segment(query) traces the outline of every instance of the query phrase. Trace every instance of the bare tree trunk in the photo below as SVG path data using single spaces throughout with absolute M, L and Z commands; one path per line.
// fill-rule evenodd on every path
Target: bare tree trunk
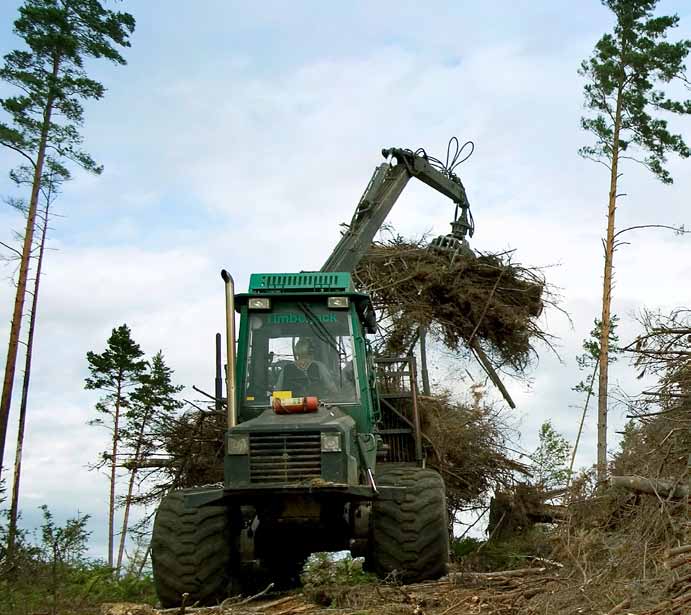
M 689 488 L 687 484 L 682 484 L 678 481 L 659 479 L 637 476 L 612 476 L 610 479 L 610 484 L 615 487 L 621 487 L 632 491 L 649 494 L 672 499 L 683 499 L 689 497 Z
M 427 335 L 427 331 L 426 327 L 420 327 L 419 330 L 420 354 L 421 366 L 421 373 L 423 389 L 423 394 L 427 396 L 431 396 L 431 392 L 429 378 L 427 356 L 427 347 L 426 343 Z
M 117 577 L 119 576 L 122 564 L 126 539 L 133 488 L 135 477 L 138 467 L 136 463 L 139 455 L 135 455 L 135 465 L 130 470 L 130 474 L 127 495 L 126 495 L 123 519 L 122 528 L 120 538 L 116 567 L 115 572 Z
M 37 155 L 24 239 L 9 339 L 2 394 L 0 398 L 0 478 L 1 476 L 12 395 L 21 326 L 33 239 L 39 193 L 42 179 L 48 136 L 54 101 L 54 96 L 49 94 L 44 112 L 42 128 Z M 59 59 L 53 63 L 52 77 L 56 79 L 59 69 Z
M 568 489 L 572 481 L 574 464 L 575 464 L 575 459 L 579 445 L 590 400 L 593 394 L 594 383 L 594 379 L 597 373 L 598 367 L 598 363 L 595 363 L 591 377 L 586 399 L 583 409 L 576 439 L 572 452 L 567 479 L 566 488 Z
M 614 130 L 612 143 L 607 232 L 605 244 L 605 257 L 603 281 L 602 306 L 599 362 L 598 415 L 597 465 L 597 478 L 599 483 L 603 483 L 607 477 L 607 436 L 609 340 L 611 321 L 611 302 L 614 244 L 615 215 L 616 211 L 618 172 L 618 159 L 620 143 L 621 118 L 622 110 L 622 85 L 617 91 L 617 99 L 614 123 Z
M 125 500 L 125 504 L 122 528 L 120 539 L 116 568 L 116 576 L 119 576 L 122 564 L 127 533 L 132 494 L 136 473 L 139 468 L 140 457 L 145 426 L 150 414 L 147 411 L 142 418 L 137 440 L 136 447 L 133 460 L 134 464 L 131 468 L 127 495 Z
M 48 224 L 51 195 L 50 185 L 43 214 L 43 226 L 41 234 L 30 316 L 22 391 L 15 457 L 13 484 L 12 490 L 7 550 L 9 560 L 13 559 L 15 546 L 18 512 L 18 504 L 23 446 L 31 369 L 33 345 L 39 290 Z
M 107 563 L 110 568 L 113 568 L 114 530 L 115 492 L 118 441 L 119 437 L 119 423 L 122 397 L 122 377 L 119 376 L 116 393 L 115 408 L 113 428 L 112 454 L 111 465 L 109 508 L 108 547 L 108 552 Z
M 137 578 L 141 578 L 143 570 L 149 557 L 151 550 L 151 543 L 149 543 L 146 550 L 142 560 L 141 561 L 138 568 L 137 574 Z

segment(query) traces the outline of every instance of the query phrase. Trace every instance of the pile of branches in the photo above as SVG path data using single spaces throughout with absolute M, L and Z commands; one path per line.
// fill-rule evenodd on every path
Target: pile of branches
M 691 340 L 691 310 L 679 309 L 667 314 L 644 312 L 639 319 L 645 331 L 624 349 L 632 353 L 640 376 L 651 375 L 658 377 L 657 384 L 630 402 L 630 421 L 625 430 L 621 453 L 617 457 L 614 470 L 616 474 L 647 476 L 653 478 L 664 478 L 675 479 L 685 471 L 691 444 Z
M 211 406 L 208 410 L 192 406 L 166 435 L 165 448 L 173 460 L 176 470 L 172 487 L 183 488 L 223 482 L 224 452 L 224 436 L 227 428 L 225 412 L 217 412 Z
M 685 309 L 666 314 L 645 312 L 641 317 L 644 332 L 625 349 L 632 353 L 640 374 L 657 376 L 657 384 L 629 403 L 629 422 L 624 431 L 619 450 L 610 463 L 611 475 L 608 488 L 595 485 L 594 478 L 586 475 L 575 481 L 568 512 L 568 522 L 561 525 L 560 558 L 572 567 L 582 586 L 589 586 L 591 592 L 609 592 L 614 587 L 620 588 L 612 596 L 622 600 L 627 596 L 636 613 L 681 615 L 689 612 L 691 601 L 691 527 L 688 521 L 689 508 L 688 457 L 691 444 L 691 311 Z
M 437 397 L 419 396 L 418 401 L 423 437 L 429 453 L 428 464 L 440 471 L 445 481 L 450 515 L 468 506 L 481 504 L 485 494 L 497 485 L 509 486 L 512 482 L 515 472 L 527 473 L 526 467 L 508 457 L 505 441 L 507 429 L 500 411 L 490 406 L 477 404 L 469 405 L 454 401 L 448 394 Z
M 500 411 L 485 405 L 468 405 L 455 401 L 447 394 L 437 397 L 419 396 L 418 401 L 421 418 L 423 437 L 429 457 L 428 464 L 440 471 L 445 480 L 450 513 L 454 513 L 470 505 L 480 505 L 485 494 L 496 485 L 510 485 L 515 472 L 527 473 L 525 466 L 510 459 L 504 444 L 507 430 Z M 138 503 L 154 502 L 169 490 L 223 482 L 224 433 L 226 428 L 225 414 L 215 412 L 213 408 L 205 409 L 195 405 L 169 424 L 161 433 L 165 457 L 151 461 L 148 490 L 137 499 Z
M 158 436 L 160 443 L 160 454 L 142 461 L 138 465 L 144 478 L 141 482 L 139 493 L 133 497 L 132 501 L 137 504 L 149 504 L 156 503 L 171 490 L 219 483 L 223 481 L 224 437 L 226 426 L 226 412 L 218 412 L 211 405 L 207 410 L 195 404 L 189 404 L 186 410 L 179 417 L 168 417 L 165 423 L 158 426 Z
M 433 331 L 450 350 L 457 351 L 480 346 L 495 366 L 507 366 L 522 373 L 535 355 L 534 344 L 538 339 L 549 344 L 549 335 L 539 327 L 538 320 L 545 303 L 555 304 L 545 289 L 545 279 L 540 271 L 512 263 L 509 252 L 497 254 L 458 254 L 453 259 L 446 253 L 429 250 L 426 240 L 411 241 L 397 236 L 390 240 L 374 243 L 355 271 L 355 278 L 360 288 L 370 294 L 375 308 L 380 313 L 380 328 L 384 327 L 384 353 L 403 354 L 414 340 L 419 327 L 423 326 Z
M 581 499 L 575 494 L 557 531 L 556 548 L 550 557 L 563 562 L 570 583 L 550 599 L 551 612 L 576 613 L 578 609 L 568 610 L 574 605 L 582 606 L 584 587 L 598 612 L 608 613 L 611 606 L 628 600 L 627 607 L 633 607 L 635 613 L 672 613 L 681 615 L 686 610 L 655 611 L 655 605 L 677 597 L 679 588 L 687 591 L 689 587 L 678 588 L 679 575 L 690 577 L 691 568 L 683 560 L 675 571 L 668 563 L 670 551 L 674 552 L 689 539 L 685 528 L 688 504 L 686 498 L 680 499 L 623 487 L 617 484 L 605 489 L 601 486 Z

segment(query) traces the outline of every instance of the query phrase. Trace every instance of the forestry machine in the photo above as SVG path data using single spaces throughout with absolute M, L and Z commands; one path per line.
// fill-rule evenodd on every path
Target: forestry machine
M 415 177 L 455 202 L 451 234 L 434 240 L 433 248 L 455 254 L 469 249 L 466 239 L 474 230 L 465 188 L 453 171 L 460 153 L 456 140 L 456 157 L 445 165 L 420 150 L 384 149 L 385 163 L 377 167 L 338 245 L 318 272 L 251 274 L 248 293 L 235 294 L 232 276 L 224 270 L 227 326 L 227 422 L 223 484 L 173 491 L 162 500 L 156 515 L 152 539 L 153 571 L 157 593 L 164 608 L 182 603 L 212 604 L 230 593 L 247 592 L 266 580 L 280 587 L 296 582 L 306 558 L 313 552 L 349 550 L 353 556 L 365 556 L 365 568 L 384 578 L 391 575 L 406 582 L 437 578 L 446 573 L 449 541 L 444 482 L 437 472 L 426 467 L 418 412 L 415 357 L 374 357 L 367 336 L 376 330 L 375 312 L 368 296 L 356 290 L 350 277 L 409 180 Z M 220 336 L 217 336 L 216 398 L 221 407 Z M 236 349 L 234 312 L 239 313 L 239 331 Z

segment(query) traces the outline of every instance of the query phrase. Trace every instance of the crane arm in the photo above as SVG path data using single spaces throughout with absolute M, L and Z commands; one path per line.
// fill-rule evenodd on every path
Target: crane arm
M 467 249 L 466 234 L 472 237 L 474 229 L 468 199 L 462 182 L 453 172 L 443 171 L 431 164 L 426 155 L 399 148 L 382 149 L 383 157 L 395 159 L 396 164 L 385 162 L 377 167 L 357 206 L 351 222 L 346 228 L 339 242 L 322 267 L 321 272 L 332 272 L 339 271 L 352 272 L 366 253 L 389 213 L 411 178 L 415 177 L 453 201 L 456 207 L 451 234 L 434 240 L 431 245 L 450 250 Z M 516 407 L 511 397 L 488 358 L 475 339 L 471 344 L 471 349 L 480 364 L 511 407 Z
M 358 204 L 352 219 L 334 250 L 321 268 L 322 272 L 335 271 L 353 271 L 367 251 L 373 239 L 410 179 L 414 177 L 451 199 L 456 205 L 456 220 L 452 223 L 453 235 L 462 239 L 468 231 L 472 236 L 472 225 L 468 223 L 469 203 L 461 180 L 453 173 L 446 174 L 432 165 L 426 157 L 405 149 L 391 148 L 381 150 L 385 158 L 393 157 L 397 164 L 383 163 L 377 167 Z M 458 218 L 459 208 L 462 213 Z

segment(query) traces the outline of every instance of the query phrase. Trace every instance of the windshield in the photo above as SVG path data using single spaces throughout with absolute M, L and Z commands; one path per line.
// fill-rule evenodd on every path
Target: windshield
M 353 339 L 348 310 L 331 310 L 324 304 L 286 303 L 269 313 L 250 313 L 249 318 L 249 333 L 247 367 L 244 392 L 245 405 L 267 405 L 271 396 L 284 397 L 316 396 L 325 401 L 345 403 L 355 403 L 358 399 L 357 374 L 354 360 Z

